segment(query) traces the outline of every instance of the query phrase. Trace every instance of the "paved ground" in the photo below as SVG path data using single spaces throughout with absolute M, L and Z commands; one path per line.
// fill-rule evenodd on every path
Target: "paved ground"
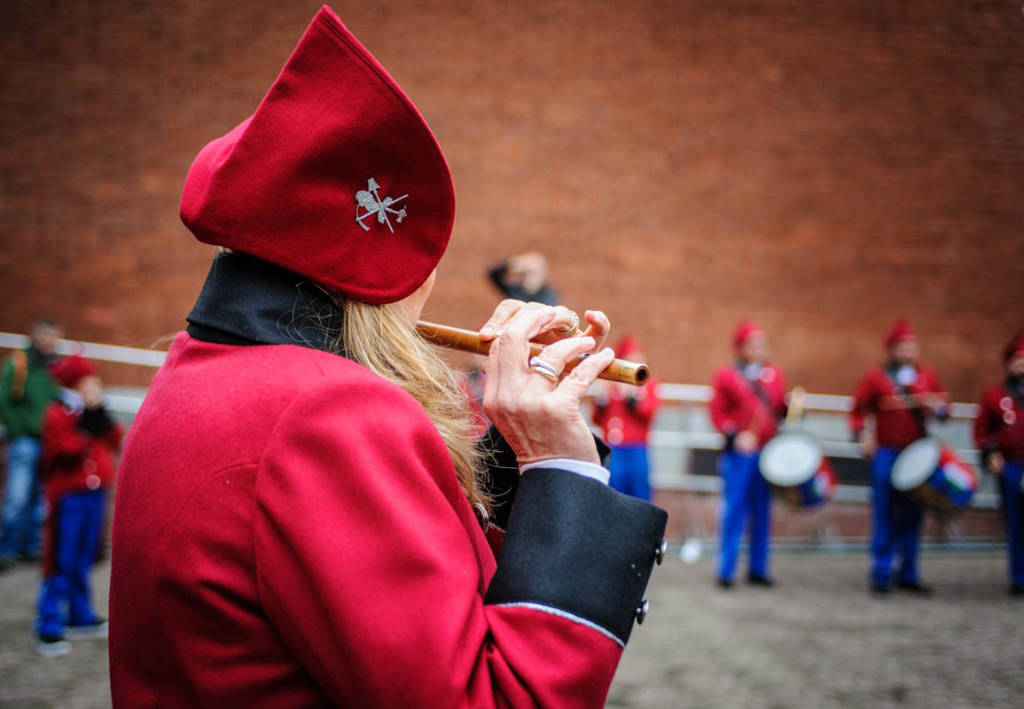
M 1006 596 L 1003 555 L 926 555 L 922 568 L 937 591 L 931 600 L 898 595 L 880 599 L 868 596 L 865 586 L 866 561 L 861 554 L 779 553 L 774 557 L 774 572 L 781 584 L 771 591 L 741 585 L 727 592 L 713 587 L 710 559 L 688 566 L 673 558 L 657 570 L 648 595 L 653 607 L 648 621 L 635 631 L 610 695 L 608 707 L 664 708 L 807 707 L 1020 707 L 1024 689 L 1024 601 Z M 105 641 L 81 641 L 68 656 L 44 660 L 33 653 L 30 633 L 36 589 L 36 568 L 21 567 L 0 576 L 0 707 L 109 707 Z M 102 607 L 106 600 L 106 566 L 96 570 L 97 597 Z
M 792 554 L 777 554 L 772 562 L 779 585 L 770 590 L 741 585 L 724 592 L 713 585 L 710 559 L 688 567 L 678 561 L 658 568 L 647 593 L 652 607 L 648 621 L 634 633 L 609 698 L 608 707 L 767 707 L 1021 707 L 1024 685 L 1024 599 L 1008 597 L 1003 555 L 940 556 L 927 554 L 922 563 L 923 576 L 937 591 L 929 600 L 900 594 L 879 599 L 866 593 L 866 559 L 861 555 Z

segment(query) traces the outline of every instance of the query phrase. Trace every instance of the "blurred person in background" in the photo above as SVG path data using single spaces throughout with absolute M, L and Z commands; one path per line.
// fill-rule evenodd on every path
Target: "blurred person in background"
M 919 347 L 915 333 L 909 322 L 900 318 L 883 339 L 887 357 L 883 364 L 872 369 L 861 379 L 854 393 L 850 418 L 852 430 L 864 453 L 871 461 L 871 476 L 873 523 L 872 527 L 870 589 L 877 594 L 887 593 L 893 583 L 892 568 L 895 552 L 899 552 L 901 559 L 895 578 L 896 588 L 924 595 L 932 590 L 920 582 L 917 562 L 923 511 L 916 501 L 891 486 L 892 468 L 900 451 L 927 434 L 926 425 L 928 418 L 946 419 L 949 413 L 948 398 L 935 372 L 918 361 Z
M 602 706 L 632 626 L 647 615 L 643 595 L 651 568 L 663 552 L 664 511 L 609 489 L 598 446 L 579 410 L 579 399 L 614 354 L 600 345 L 610 325 L 602 312 L 587 312 L 588 333 L 552 342 L 547 336 L 569 324 L 554 307 L 508 300 L 501 304 L 479 333 L 490 346 L 483 404 L 495 427 L 486 452 L 503 451 L 511 486 L 494 490 L 485 452 L 476 447 L 468 407 L 451 371 L 415 329 L 453 230 L 455 197 L 450 172 L 431 131 L 404 92 L 328 7 L 321 8 L 254 114 L 201 150 L 188 173 L 181 203 L 182 220 L 200 241 L 229 249 L 216 257 L 195 306 L 154 380 L 129 433 L 119 475 L 113 535 L 110 605 L 110 670 L 114 706 L 379 707 Z M 564 364 L 586 351 L 591 355 L 566 375 Z M 529 342 L 551 343 L 531 358 Z
M 767 339 L 764 330 L 755 323 L 744 321 L 738 325 L 733 335 L 734 361 L 721 367 L 714 375 L 709 410 L 713 424 L 725 438 L 725 447 L 719 458 L 719 469 L 723 482 L 724 501 L 721 522 L 721 545 L 718 570 L 718 584 L 725 589 L 732 586 L 744 526 L 749 522 L 749 562 L 747 579 L 752 585 L 773 586 L 769 570 L 771 489 L 758 468 L 761 449 L 777 432 L 779 423 L 786 413 L 784 376 L 780 369 L 768 361 Z
M 656 393 L 657 382 L 649 379 L 643 386 L 636 386 L 615 382 L 597 381 L 594 385 L 594 423 L 601 428 L 603 437 L 612 450 L 609 468 L 611 472 L 610 485 L 621 492 L 646 500 L 651 499 L 647 442 L 650 429 L 659 404 Z M 615 348 L 617 357 L 633 361 L 644 362 L 644 355 L 637 340 L 628 334 L 620 340 Z
M 528 252 L 510 257 L 492 268 L 488 273 L 489 278 L 504 297 L 529 302 L 537 302 L 552 306 L 560 303 L 559 295 L 553 290 L 548 281 L 549 270 L 546 258 L 538 252 Z
M 975 441 L 982 454 L 983 465 L 998 477 L 1006 529 L 1010 593 L 1015 596 L 1024 596 L 1024 488 L 1021 483 L 1024 472 L 1024 334 L 1017 333 L 1003 350 L 1005 380 L 983 392 L 974 429 Z
M 41 449 L 41 435 L 43 416 L 48 405 L 57 398 L 58 389 L 48 369 L 57 358 L 56 347 L 62 333 L 60 326 L 53 319 L 41 319 L 32 327 L 29 346 L 24 350 L 14 352 L 4 365 L 0 378 L 0 420 L 7 434 L 7 477 L 3 508 L 3 527 L 0 536 L 0 570 L 8 568 L 17 560 L 38 560 L 40 552 L 40 526 L 43 515 L 43 505 L 38 468 Z
M 92 604 L 89 573 L 95 559 L 103 525 L 106 490 L 114 479 L 116 452 L 123 434 L 121 427 L 111 418 L 103 406 L 101 382 L 92 363 L 78 354 L 59 359 L 53 368 L 53 374 L 61 385 L 60 402 L 51 403 L 45 412 L 41 472 L 50 513 L 47 519 L 42 581 L 38 605 L 37 651 L 44 656 L 63 654 L 71 650 L 67 638 L 106 638 L 107 622 L 97 615 Z

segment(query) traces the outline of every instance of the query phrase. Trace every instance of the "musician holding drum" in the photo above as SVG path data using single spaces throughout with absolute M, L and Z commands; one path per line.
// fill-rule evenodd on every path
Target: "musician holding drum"
M 114 518 L 110 614 L 110 667 L 114 707 L 481 707 L 504 706 L 601 707 L 632 626 L 647 614 L 643 593 L 652 567 L 663 555 L 664 511 L 612 490 L 579 403 L 591 383 L 613 360 L 612 350 L 599 348 L 610 324 L 600 312 L 586 312 L 585 333 L 563 339 L 553 335 L 571 324 L 566 310 L 505 300 L 477 334 L 489 343 L 484 406 L 495 427 L 485 450 L 475 447 L 467 404 L 450 371 L 415 327 L 453 228 L 454 193 L 448 168 L 433 135 L 407 96 L 329 8 L 320 10 L 254 115 L 202 150 L 187 174 L 181 217 L 199 240 L 231 250 L 217 256 L 184 332 L 178 335 L 133 424 L 124 453 Z M 500 461 L 508 486 L 500 491 L 488 485 L 487 460 Z M 534 340 L 548 345 L 531 356 Z
M 897 588 L 921 594 L 929 594 L 931 589 L 920 582 L 917 561 L 923 510 L 912 497 L 893 488 L 891 479 L 893 467 L 901 451 L 926 435 L 926 421 L 932 417 L 943 419 L 948 416 L 948 398 L 934 370 L 918 362 L 919 348 L 915 333 L 908 322 L 901 319 L 895 323 L 883 341 L 888 355 L 883 365 L 873 368 L 860 381 L 854 394 L 851 415 L 851 427 L 865 454 L 871 461 L 871 476 L 873 523 L 872 529 L 870 589 L 880 595 L 888 592 L 893 582 L 891 569 L 895 551 L 899 552 L 901 559 L 895 582 Z
M 765 331 L 755 323 L 744 321 L 737 326 L 732 342 L 736 356 L 733 362 L 720 368 L 715 374 L 712 383 L 713 392 L 709 407 L 712 423 L 725 436 L 726 444 L 719 458 L 719 471 L 722 477 L 724 498 L 717 582 L 724 589 L 732 586 L 744 525 L 750 520 L 748 582 L 754 585 L 770 586 L 774 583 L 769 574 L 770 517 L 771 495 L 770 486 L 760 472 L 758 463 L 761 450 L 776 433 L 780 421 L 786 415 L 785 388 L 782 371 L 767 360 L 768 352 Z
M 1016 334 L 1006 346 L 1002 355 L 1006 376 L 1003 382 L 986 390 L 982 396 L 974 431 L 976 444 L 982 453 L 984 465 L 999 478 L 1006 529 L 1010 586 L 1010 593 L 1015 596 L 1024 596 L 1024 489 L 1022 485 L 1024 474 L 1024 335 Z

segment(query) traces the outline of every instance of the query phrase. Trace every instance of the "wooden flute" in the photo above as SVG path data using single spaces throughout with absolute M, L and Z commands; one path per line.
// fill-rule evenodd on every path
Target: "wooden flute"
M 416 328 L 421 337 L 433 344 L 452 349 L 483 355 L 488 354 L 491 345 L 491 341 L 482 341 L 477 332 L 424 321 L 418 321 Z M 646 364 L 628 361 L 617 358 L 597 376 L 601 379 L 626 383 L 639 386 L 644 384 L 649 378 L 649 371 Z M 565 371 L 570 371 L 584 360 L 585 355 L 566 363 Z M 537 355 L 544 349 L 544 345 L 537 343 L 531 343 L 531 356 Z

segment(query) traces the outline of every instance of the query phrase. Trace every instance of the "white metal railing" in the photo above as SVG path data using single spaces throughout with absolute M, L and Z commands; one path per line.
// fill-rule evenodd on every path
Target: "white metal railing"
M 684 416 L 658 415 L 650 438 L 653 483 L 658 487 L 701 492 L 715 492 L 721 483 L 716 477 L 690 474 L 689 469 L 692 450 L 717 450 L 723 446 L 723 437 L 711 427 L 706 410 L 712 394 L 711 386 L 704 385 L 663 383 L 658 390 L 659 398 L 678 412 L 689 412 Z M 824 453 L 833 457 L 862 458 L 858 445 L 849 440 L 845 419 L 853 401 L 850 396 L 807 393 L 805 403 L 806 427 L 819 435 Z M 166 359 L 167 353 L 159 350 L 66 340 L 58 342 L 58 352 L 63 354 L 78 353 L 96 360 L 159 368 Z M 977 414 L 977 405 L 972 403 L 954 403 L 951 407 L 950 423 L 941 424 L 939 434 L 946 438 L 958 439 L 955 448 L 963 460 L 978 463 L 979 453 L 971 447 L 966 429 Z M 107 387 L 106 402 L 112 411 L 131 417 L 137 413 L 146 389 Z M 868 488 L 861 485 L 839 485 L 836 496 L 838 500 L 867 501 Z M 0 348 L 22 348 L 28 345 L 28 336 L 18 333 L 0 332 Z M 997 506 L 997 495 L 991 491 L 983 491 L 975 496 L 974 505 L 985 507 Z

